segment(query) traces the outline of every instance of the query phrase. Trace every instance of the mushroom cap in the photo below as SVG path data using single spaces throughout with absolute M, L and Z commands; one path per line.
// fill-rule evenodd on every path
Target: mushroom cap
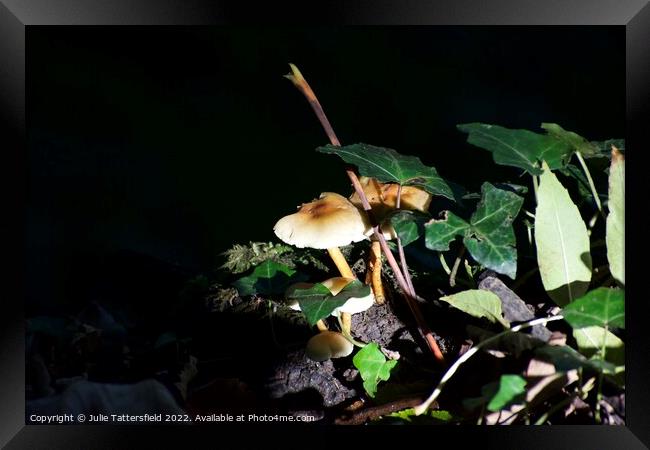
M 275 224 L 274 229 L 276 236 L 284 242 L 299 248 L 325 249 L 348 245 L 352 243 L 367 239 L 365 233 L 369 227 L 364 216 L 348 199 L 336 193 L 323 192 L 317 200 L 301 205 L 296 213 L 283 217 Z
M 390 223 L 385 220 L 390 212 L 396 209 L 399 185 L 395 183 L 381 183 L 374 178 L 366 177 L 359 177 L 361 185 L 376 218 L 381 224 L 380 228 L 385 239 L 390 240 L 396 238 L 396 232 Z M 428 210 L 432 199 L 432 195 L 425 191 L 419 188 L 411 186 L 402 186 L 400 198 L 400 209 L 425 212 Z M 361 201 L 357 193 L 355 191 L 350 197 L 350 201 L 359 208 L 363 208 Z M 369 236 L 373 234 L 372 228 L 365 233 Z
M 324 361 L 331 358 L 338 358 L 347 356 L 352 353 L 354 346 L 351 342 L 340 333 L 332 331 L 324 331 L 310 338 L 307 343 L 305 352 L 308 357 L 315 361 Z
M 314 283 L 302 282 L 298 282 L 289 286 L 285 291 L 285 304 L 291 309 L 297 311 L 301 311 L 301 309 L 298 300 L 289 298 L 290 295 L 297 289 L 308 289 L 314 286 Z
M 375 300 L 372 290 L 369 295 L 362 297 L 352 297 L 346 301 L 343 305 L 335 309 L 331 314 L 337 318 L 341 312 L 352 314 L 354 314 L 365 311 L 375 304 Z M 343 288 L 353 281 L 354 279 L 342 277 L 336 277 L 323 281 L 321 284 L 328 288 L 333 295 L 336 295 L 343 290 Z

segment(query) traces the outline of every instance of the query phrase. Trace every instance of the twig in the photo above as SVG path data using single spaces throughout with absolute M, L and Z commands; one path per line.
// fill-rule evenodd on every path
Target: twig
M 389 248 L 383 235 L 379 230 L 378 222 L 372 211 L 366 195 L 355 172 L 348 166 L 346 172 L 355 190 L 361 201 L 373 229 L 373 235 L 378 240 L 390 266 L 393 271 L 408 305 L 431 351 L 439 362 L 444 362 L 444 357 L 425 321 L 415 299 L 410 293 L 407 281 L 403 275 L 395 258 Z M 291 64 L 293 74 L 285 75 L 306 97 L 324 129 L 332 145 L 337 146 L 341 145 L 314 92 L 297 68 Z
M 564 319 L 560 314 L 552 317 L 536 319 L 531 321 L 520 324 L 510 329 L 493 336 L 481 342 L 463 354 L 445 373 L 437 386 L 430 396 L 422 403 L 414 408 L 417 416 L 424 413 L 440 394 L 445 385 L 463 363 L 469 359 L 482 348 L 489 344 L 497 341 L 502 337 L 512 332 L 517 332 L 523 329 L 529 328 L 540 324 L 545 325 L 549 322 Z
M 421 397 L 414 398 L 400 399 L 384 404 L 363 409 L 354 413 L 348 417 L 339 417 L 333 422 L 337 425 L 361 425 L 368 421 L 402 410 L 414 407 L 422 401 Z
M 410 295 L 414 296 L 415 298 L 416 294 L 412 281 L 406 260 L 403 247 L 399 235 L 397 235 L 396 240 L 402 268 L 409 290 Z M 400 210 L 401 202 L 402 185 L 399 183 L 398 188 L 396 202 L 396 209 Z

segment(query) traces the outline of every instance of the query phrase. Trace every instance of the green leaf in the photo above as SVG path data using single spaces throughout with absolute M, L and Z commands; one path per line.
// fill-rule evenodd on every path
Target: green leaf
M 586 292 L 591 278 L 591 265 L 590 244 L 586 226 L 576 206 L 565 189 L 551 170 L 546 169 L 541 176 L 538 191 L 538 203 L 535 214 L 535 241 L 537 249 L 537 259 L 544 288 L 552 299 L 559 305 L 563 306 L 580 297 Z
M 624 291 L 619 289 L 605 288 L 599 288 L 589 292 L 582 297 L 576 300 L 565 307 L 562 313 L 565 319 L 574 329 L 592 326 L 624 328 Z
M 609 193 L 608 208 L 609 212 L 606 222 L 606 233 L 607 257 L 611 274 L 617 281 L 623 285 L 625 284 L 625 269 L 624 265 L 625 253 L 624 245 L 625 235 L 624 212 L 625 190 L 624 184 L 625 170 L 625 162 L 624 158 L 620 153 L 616 153 L 612 158 L 609 177 Z
M 509 328 L 509 323 L 502 316 L 501 301 L 497 295 L 489 291 L 483 290 L 467 290 L 449 296 L 441 297 L 440 300 L 447 302 L 452 306 L 474 317 L 481 318 L 485 318 L 494 323 L 501 323 L 504 327 Z
M 593 360 L 588 359 L 569 346 L 545 345 L 534 350 L 536 356 L 553 364 L 557 372 L 566 372 L 583 367 L 587 367 L 597 371 L 601 371 L 606 374 L 614 374 L 616 371 L 616 365 L 605 361 Z
M 517 261 L 516 242 L 512 224 L 520 209 L 524 199 L 511 192 L 495 188 L 489 183 L 483 183 L 482 188 L 482 198 L 470 220 L 471 228 L 466 234 L 464 243 L 473 258 L 486 267 L 514 279 L 516 275 Z
M 301 310 L 305 316 L 310 325 L 314 325 L 320 320 L 328 316 L 338 307 L 343 305 L 346 301 L 346 299 L 335 300 L 329 289 L 320 283 L 317 283 L 310 288 L 304 289 L 296 289 L 291 292 L 289 298 L 298 300 Z
M 625 139 L 609 139 L 604 141 L 591 141 L 591 144 L 595 146 L 598 150 L 597 154 L 592 156 L 584 155 L 587 157 L 594 157 L 609 158 L 611 155 L 611 149 L 612 145 L 614 146 L 622 152 L 625 152 Z
M 371 290 L 370 286 L 365 285 L 358 280 L 354 280 L 343 288 L 335 297 L 326 286 L 318 282 L 310 288 L 304 289 L 295 289 L 289 294 L 289 298 L 297 300 L 301 309 L 310 325 L 314 325 L 320 320 L 328 316 L 337 308 L 345 304 L 352 297 L 359 298 L 364 297 L 370 294 Z
M 475 212 L 468 223 L 451 212 L 446 212 L 443 220 L 432 220 L 425 224 L 425 245 L 432 250 L 445 251 L 449 249 L 449 244 L 458 234 L 463 236 L 465 245 L 474 259 L 486 267 L 514 279 L 516 275 L 517 259 L 515 235 L 511 224 L 519 211 L 523 202 L 522 198 L 510 191 L 499 189 L 488 183 L 483 183 L 482 188 L 482 197 Z
M 353 364 L 358 369 L 363 380 L 363 384 L 364 388 L 370 397 L 374 397 L 377 390 L 377 386 L 380 381 L 387 381 L 390 377 L 390 371 L 398 364 L 396 360 L 387 361 L 376 342 L 371 342 L 357 352 L 353 358 Z
M 525 391 L 526 380 L 518 375 L 502 375 L 500 379 L 498 390 L 487 406 L 487 410 L 494 412 L 499 411 L 516 401 L 524 399 L 522 397 Z
M 466 230 L 468 230 L 470 226 L 467 222 L 453 213 L 445 210 L 443 213 L 444 218 L 441 220 L 432 219 L 425 224 L 425 244 L 427 248 L 437 251 L 445 251 L 449 250 L 449 243 L 454 240 L 457 235 L 464 235 Z
M 390 216 L 390 221 L 401 242 L 402 246 L 406 246 L 413 242 L 417 241 L 423 232 L 423 226 L 427 219 L 426 215 L 417 212 L 404 210 L 400 210 Z
M 415 412 L 415 408 L 410 408 L 392 413 L 383 417 L 386 418 L 399 419 L 400 421 L 412 424 L 435 425 L 433 424 L 447 423 L 453 420 L 453 416 L 447 410 L 428 410 L 424 413 L 418 416 Z
M 598 147 L 581 136 L 573 132 L 565 130 L 559 125 L 554 123 L 542 123 L 541 128 L 547 131 L 548 134 L 565 143 L 586 157 L 597 155 L 599 151 Z
M 566 165 L 573 149 L 569 144 L 552 136 L 539 134 L 524 129 L 510 129 L 499 126 L 480 123 L 457 124 L 459 130 L 469 134 L 468 139 L 469 143 L 492 152 L 495 163 L 521 168 L 534 175 L 542 174 L 540 167 L 541 161 L 545 160 L 551 169 L 558 169 Z
M 240 296 L 245 296 L 259 294 L 266 295 L 283 293 L 289 285 L 307 279 L 304 275 L 299 273 L 285 265 L 271 260 L 266 260 L 255 268 L 251 275 L 241 278 L 233 283 Z
M 573 334 L 580 352 L 589 358 L 598 359 L 603 359 L 601 353 L 603 347 L 605 347 L 605 360 L 617 366 L 625 365 L 624 346 L 623 341 L 610 331 L 602 327 L 595 326 L 573 329 Z
M 443 178 L 439 176 L 435 168 L 424 165 L 418 157 L 402 155 L 392 149 L 360 143 L 346 146 L 337 146 L 329 145 L 316 148 L 319 152 L 338 155 L 346 162 L 357 166 L 361 175 L 375 178 L 382 182 L 392 182 L 404 185 L 416 186 L 434 195 L 442 196 L 454 201 L 454 195 L 450 187 Z

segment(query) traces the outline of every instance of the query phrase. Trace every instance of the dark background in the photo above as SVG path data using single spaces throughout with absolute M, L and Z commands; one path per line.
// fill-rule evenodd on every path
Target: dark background
M 296 28 L 292 27 L 148 28 L 30 27 L 27 36 L 27 92 L 29 159 L 27 251 L 27 316 L 76 308 L 84 302 L 117 296 L 133 299 L 175 294 L 176 281 L 222 263 L 219 254 L 235 242 L 273 239 L 272 227 L 277 219 L 326 190 L 348 193 L 350 189 L 339 159 L 317 153 L 312 149 L 328 142 L 306 101 L 282 75 L 289 71 L 287 62 L 296 63 L 317 93 L 342 143 L 365 142 L 420 156 L 424 163 L 435 166 L 443 177 L 476 191 L 484 180 L 530 183 L 514 169 L 494 165 L 489 153 L 468 145 L 455 124 L 477 121 L 537 130 L 541 122 L 555 122 L 592 140 L 625 136 L 625 36 L 623 27 L 437 27 Z

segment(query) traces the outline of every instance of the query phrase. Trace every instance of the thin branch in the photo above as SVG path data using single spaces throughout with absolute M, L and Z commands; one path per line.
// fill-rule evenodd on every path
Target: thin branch
M 440 362 L 444 362 L 444 357 L 437 343 L 423 317 L 416 300 L 410 292 L 409 286 L 395 258 L 390 250 L 384 237 L 379 228 L 378 222 L 372 210 L 364 191 L 356 174 L 349 166 L 346 172 L 359 198 L 372 226 L 374 237 L 378 240 L 390 266 L 393 271 L 408 305 L 431 351 Z M 303 94 L 307 99 L 324 129 L 332 145 L 339 146 L 341 145 L 324 111 L 312 89 L 297 68 L 292 64 L 290 64 L 293 74 L 285 75 Z
M 397 235 L 396 238 L 398 250 L 399 255 L 403 272 L 408 286 L 410 295 L 414 297 L 416 296 L 415 288 L 414 288 L 406 260 L 403 247 L 399 235 Z M 402 185 L 399 183 L 398 188 L 396 202 L 396 209 L 400 210 L 401 202 Z

